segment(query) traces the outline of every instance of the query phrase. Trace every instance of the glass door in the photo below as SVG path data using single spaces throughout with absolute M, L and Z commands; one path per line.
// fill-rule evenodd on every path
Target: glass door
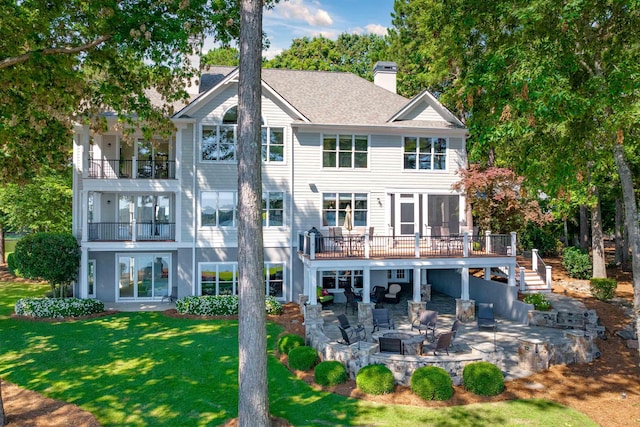
M 395 216 L 394 214 L 396 220 L 394 226 L 396 236 L 413 236 L 419 228 L 418 224 L 416 224 L 418 216 L 418 203 L 416 203 L 416 196 L 413 194 L 402 193 L 396 196 Z
M 170 266 L 171 260 L 169 254 L 134 254 L 130 255 L 122 255 L 118 256 L 119 264 L 118 299 L 146 300 L 159 298 L 168 295 L 170 279 Z
M 88 289 L 88 298 L 96 298 L 95 280 L 96 274 L 95 275 L 96 260 L 89 260 L 88 263 L 87 275 L 88 275 L 87 279 Z

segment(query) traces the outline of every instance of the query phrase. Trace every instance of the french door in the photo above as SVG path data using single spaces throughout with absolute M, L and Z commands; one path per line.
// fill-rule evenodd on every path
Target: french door
M 156 299 L 167 295 L 169 288 L 171 269 L 171 258 L 169 254 L 120 254 L 118 257 L 118 283 L 117 296 L 118 300 L 137 300 Z

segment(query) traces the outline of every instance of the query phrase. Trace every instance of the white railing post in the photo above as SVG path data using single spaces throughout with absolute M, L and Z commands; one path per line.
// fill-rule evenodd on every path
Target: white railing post
M 536 249 L 532 249 L 532 270 L 537 272 L 538 270 L 538 250 Z
M 467 231 L 466 230 L 463 234 L 463 257 L 465 257 L 465 258 L 469 256 L 469 232 Z
M 524 267 L 520 267 L 520 291 L 525 293 L 526 289 L 525 270 L 525 268 Z
M 492 252 L 491 237 L 491 232 L 490 230 L 486 230 L 485 232 L 485 236 L 486 242 L 485 247 L 486 253 L 490 253 Z
M 310 233 L 308 234 L 309 238 L 309 247 L 310 249 L 309 254 L 310 260 L 314 260 L 315 258 L 316 244 L 315 236 L 316 238 L 316 233 Z
M 546 266 L 546 278 L 545 283 L 546 287 L 550 292 L 552 289 L 552 267 L 550 266 Z
M 516 232 L 511 232 L 511 253 L 510 255 L 514 257 L 516 257 L 516 252 L 517 254 L 516 247 L 517 241 L 516 236 Z
M 415 258 L 420 258 L 420 234 L 416 232 L 414 237 L 414 241 L 415 247 L 414 245 Z
M 368 231 L 365 235 L 364 245 L 364 255 L 367 260 L 370 256 L 370 247 L 371 237 L 369 234 L 369 232 Z
M 138 178 L 137 161 L 137 156 L 133 156 L 132 159 L 132 165 L 131 178 Z
M 131 234 L 132 232 L 132 241 L 137 241 L 137 222 L 135 218 L 134 218 L 131 223 L 132 229 Z

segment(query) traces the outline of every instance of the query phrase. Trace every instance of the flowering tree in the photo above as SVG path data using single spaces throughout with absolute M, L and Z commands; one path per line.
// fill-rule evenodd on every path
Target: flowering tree
M 552 220 L 551 214 L 542 212 L 537 200 L 527 196 L 525 189 L 522 184 L 524 178 L 515 174 L 512 170 L 504 168 L 494 167 L 483 168 L 478 165 L 473 165 L 468 169 L 460 171 L 461 179 L 452 186 L 453 190 L 463 191 L 469 203 L 472 207 L 472 212 L 482 230 L 490 230 L 495 233 L 505 233 L 522 230 L 531 222 L 542 225 Z

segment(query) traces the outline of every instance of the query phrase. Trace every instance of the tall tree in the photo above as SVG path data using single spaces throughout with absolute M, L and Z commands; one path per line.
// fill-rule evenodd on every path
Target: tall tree
M 201 58 L 201 64 L 207 66 L 205 65 L 216 66 L 231 66 L 235 67 L 239 65 L 239 56 L 240 54 L 237 48 L 231 47 L 225 46 L 227 47 L 222 47 L 211 49 L 205 54 Z
M 262 194 L 261 157 L 261 94 L 262 0 L 241 0 L 239 91 L 238 106 L 238 250 L 239 289 L 239 427 L 270 426 L 269 415 L 267 371 L 266 327 L 264 265 L 261 207 Z

